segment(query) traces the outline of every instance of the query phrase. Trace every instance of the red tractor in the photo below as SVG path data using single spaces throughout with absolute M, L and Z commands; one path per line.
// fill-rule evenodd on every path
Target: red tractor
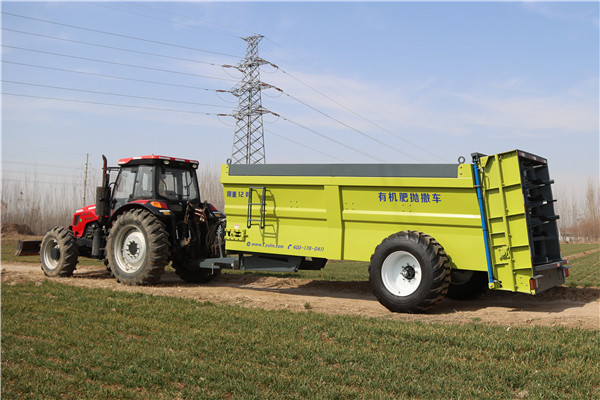
M 118 282 L 129 285 L 138 285 L 154 283 L 160 279 L 166 265 L 170 262 L 179 276 L 188 282 L 207 282 L 220 272 L 220 268 L 211 268 L 211 264 L 203 264 L 204 260 L 223 258 L 224 250 L 223 234 L 225 227 L 225 216 L 210 204 L 201 201 L 196 175 L 197 161 L 153 155 L 120 159 L 118 167 L 108 167 L 104 156 L 102 186 L 97 188 L 96 204 L 84 207 L 75 212 L 72 227 L 56 227 L 47 232 L 40 245 L 40 255 L 43 272 L 48 276 L 70 276 L 76 268 L 79 255 L 103 260 Z M 114 183 L 110 178 L 110 172 L 118 172 Z

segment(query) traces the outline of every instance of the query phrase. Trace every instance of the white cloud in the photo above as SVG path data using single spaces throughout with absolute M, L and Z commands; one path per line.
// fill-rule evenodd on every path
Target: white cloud
M 583 2 L 579 2 L 579 7 L 573 7 L 573 4 L 566 4 L 569 2 L 563 2 L 558 0 L 556 1 L 526 1 L 522 3 L 523 7 L 528 11 L 534 14 L 553 20 L 569 22 L 574 22 L 590 24 L 597 27 L 598 25 L 598 10 L 593 8 L 595 1 Z

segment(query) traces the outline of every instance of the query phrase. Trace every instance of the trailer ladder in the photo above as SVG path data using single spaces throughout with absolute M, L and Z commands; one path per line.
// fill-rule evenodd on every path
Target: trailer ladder
M 261 230 L 265 228 L 266 196 L 266 186 L 261 186 L 259 187 L 249 187 L 248 198 L 247 223 L 247 228 L 249 229 L 253 226 L 253 222 L 257 222 Z M 259 213 L 259 218 L 253 218 L 253 206 L 260 206 Z M 252 200 L 254 191 L 256 191 L 256 194 L 259 198 L 259 202 L 253 202 Z

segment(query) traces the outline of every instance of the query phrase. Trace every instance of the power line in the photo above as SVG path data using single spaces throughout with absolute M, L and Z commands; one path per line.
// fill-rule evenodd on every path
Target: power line
M 41 150 L 33 149 L 30 147 L 25 148 L 10 146 L 2 146 L 3 150 L 13 150 L 19 152 L 19 153 L 24 152 L 34 152 L 38 153 L 63 155 L 76 156 L 82 156 L 82 153 L 72 152 L 56 151 L 53 149 L 45 149 Z M 99 157 L 101 156 L 101 153 L 89 153 Z M 24 163 L 27 165 L 31 165 L 31 163 Z M 7 161 L 6 164 L 10 164 Z M 5 163 L 3 159 L 3 164 Z
M 264 131 L 270 134 L 278 137 L 302 147 L 321 154 L 326 156 L 337 160 L 341 162 L 348 162 L 333 155 L 326 153 L 314 148 L 302 143 L 293 140 L 287 137 L 266 129 L 264 129 Z
M 2 82 L 7 83 L 18 84 L 23 85 L 56 89 L 73 91 L 87 93 L 107 95 L 130 98 L 158 101 L 174 103 L 195 105 L 212 107 L 225 108 L 224 106 L 201 103 L 158 98 L 151 97 L 130 95 L 124 94 L 107 92 L 87 90 L 75 88 L 70 88 L 59 86 L 45 85 L 14 81 L 6 80 L 2 80 Z
M 55 185 L 68 186 L 72 187 L 76 184 L 72 182 L 64 182 L 36 180 L 28 180 L 9 178 L 4 178 L 1 180 L 6 181 L 17 182 L 25 185 L 30 184 L 50 184 Z
M 110 32 L 89 28 L 42 19 L 2 11 L 1 13 L 7 15 L 51 24 L 77 29 L 98 33 L 140 41 L 156 44 L 164 45 L 189 50 L 218 55 L 235 58 L 239 56 L 229 54 L 181 45 L 165 42 L 152 40 L 133 36 Z
M 168 86 L 207 91 L 223 93 L 230 93 L 229 90 L 212 89 L 194 86 L 170 83 L 155 81 L 132 78 L 113 75 L 109 75 L 89 72 L 72 70 L 54 67 L 44 66 L 40 65 L 23 63 L 4 60 L 0 61 L 4 64 L 12 64 L 30 67 L 52 70 L 70 73 L 82 74 L 86 75 L 131 81 L 145 83 Z
M 160 54 L 118 47 L 100 44 L 69 39 L 52 36 L 48 35 L 16 30 L 8 28 L 2 27 L 1 30 L 7 31 L 46 38 L 74 43 L 111 49 L 115 50 L 159 57 L 190 62 L 210 65 L 215 66 L 223 66 L 220 64 L 203 61 L 200 61 L 191 59 Z
M 196 21 L 205 24 L 213 25 L 218 27 L 222 27 L 226 28 L 230 30 L 239 32 L 241 36 L 247 36 L 252 33 L 240 30 L 232 29 L 231 26 L 226 26 L 214 23 L 210 23 L 198 20 L 185 15 L 180 14 L 165 10 L 158 10 L 145 4 L 141 3 L 132 3 L 131 5 L 138 7 L 142 7 L 153 10 L 179 17 L 188 19 L 192 21 Z M 240 38 L 240 36 L 236 36 L 234 37 Z M 202 29 L 201 27 L 197 29 Z
M 317 89 L 297 78 L 285 71 L 280 68 L 278 68 L 282 73 L 289 76 L 298 82 L 304 85 L 322 96 L 332 102 L 342 107 L 349 112 L 389 134 L 435 157 L 444 159 L 444 157 L 441 157 L 431 152 L 423 147 L 416 144 L 392 132 L 378 124 L 352 110 L 346 106 L 328 96 Z M 389 143 L 384 145 L 389 146 Z
M 156 17 L 128 10 L 120 9 L 103 4 L 98 4 L 94 3 L 93 5 L 105 8 L 114 10 L 119 12 L 124 13 L 135 15 L 171 24 L 182 26 L 194 29 L 218 34 L 226 36 L 235 38 L 239 38 L 239 36 L 209 29 L 195 26 L 190 26 L 189 24 L 185 24 Z M 169 14 L 190 20 L 196 22 L 205 23 L 190 17 L 163 10 L 158 10 L 145 5 L 137 4 L 130 4 L 138 7 L 144 7 L 156 11 Z M 210 24 L 213 25 L 219 26 L 221 25 L 215 24 Z
M 337 140 L 329 137 L 315 130 L 305 126 L 299 123 L 277 114 L 273 113 L 275 115 L 286 121 L 291 123 L 299 127 L 319 136 L 337 144 L 358 153 L 362 155 L 377 161 L 381 161 L 379 159 L 373 156 L 362 151 Z
M 3 162 L 2 160 L 3 165 L 25 165 L 33 167 L 43 167 L 50 168 L 67 169 L 71 170 L 81 168 L 80 166 L 72 166 L 74 165 L 69 166 L 63 165 L 41 164 L 29 162 L 9 161 L 6 160 L 6 158 L 3 158 Z M 92 169 L 92 167 L 89 168 Z
M 102 60 L 84 57 L 51 52 L 40 50 L 0 44 L 2 47 L 15 49 L 39 53 L 53 55 L 70 58 L 103 63 L 116 65 L 137 68 L 156 71 L 191 76 L 199 77 L 218 80 L 227 81 L 236 81 L 232 79 L 214 77 L 198 74 L 188 73 L 184 72 L 150 67 L 131 64 L 120 63 L 112 61 Z
M 338 123 L 339 124 L 348 128 L 364 137 L 365 137 L 377 143 L 390 148 L 416 161 L 424 161 L 424 160 L 414 156 L 399 149 L 374 137 L 351 126 L 328 114 L 293 96 L 280 89 L 270 85 L 267 85 L 270 87 L 281 92 L 281 93 L 303 105 Z
M 13 170 L 9 170 L 3 169 L 3 174 L 5 173 L 9 175 L 14 174 L 22 175 L 43 176 L 48 176 L 74 178 L 80 177 L 81 174 L 84 171 L 80 171 L 81 173 L 73 174 L 65 174 L 45 172 L 27 171 L 23 170 L 17 171 Z
M 234 55 L 170 43 L 94 29 L 37 18 L 2 11 L 2 14 L 61 26 L 146 42 L 191 50 L 230 57 L 236 57 Z M 217 66 L 218 64 L 159 54 L 111 46 L 56 37 L 6 28 L 1 28 L 8 31 L 82 44 L 141 54 L 187 61 Z M 161 69 L 88 58 L 17 47 L 4 45 L 4 47 L 36 52 L 59 56 L 112 64 L 136 68 L 140 68 L 164 72 L 203 77 L 205 78 L 232 81 L 228 79 Z M 437 155 L 422 147 L 404 138 L 397 135 L 371 120 L 364 117 L 287 72 L 279 68 L 282 73 L 287 75 L 360 118 L 393 136 L 436 157 Z M 357 129 L 286 93 L 289 97 L 333 120 L 363 136 L 382 145 L 393 148 L 390 144 L 379 140 Z M 93 93 L 171 102 L 209 106 L 213 105 L 143 97 L 125 95 L 110 93 L 87 91 Z M 159 20 L 161 19 L 140 14 L 116 9 L 121 12 L 125 12 Z M 416 160 L 417 158 L 394 147 L 398 152 Z M 84 91 L 80 89 L 53 87 L 58 89 Z M 275 64 L 270 64 L 277 68 Z M 73 101 L 64 99 L 64 101 Z
M 17 96 L 22 97 L 43 99 L 77 103 L 92 104 L 119 107 L 133 108 L 140 109 L 156 111 L 162 111 L 182 113 L 201 115 L 218 116 L 230 116 L 230 114 L 224 114 L 201 112 L 182 110 L 151 107 L 119 104 L 89 101 L 59 98 L 53 97 L 39 96 L 20 94 L 14 93 L 2 92 L 3 95 Z
M 437 158 L 448 159 L 439 156 L 420 146 L 415 144 L 408 140 L 394 133 L 377 123 L 359 114 L 342 104 L 338 102 L 304 82 L 288 73 L 272 63 L 271 65 L 294 79 L 327 99 L 344 108 L 344 109 L 385 132 L 431 155 Z M 313 65 L 290 51 L 273 40 L 267 37 L 267 39 L 277 46 L 303 62 L 315 70 L 323 74 L 323 72 Z M 361 95 L 349 87 L 339 80 L 340 83 L 351 91 L 356 94 Z

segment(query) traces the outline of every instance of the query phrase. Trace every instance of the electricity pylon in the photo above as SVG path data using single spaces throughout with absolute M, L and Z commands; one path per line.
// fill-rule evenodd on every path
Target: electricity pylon
M 231 92 L 238 97 L 238 109 L 233 113 L 236 123 L 231 160 L 231 164 L 252 164 L 265 163 L 264 135 L 262 115 L 268 111 L 262 107 L 261 98 L 261 87 L 259 67 L 268 62 L 258 57 L 258 44 L 263 37 L 261 34 L 243 38 L 247 43 L 247 50 L 246 57 L 235 67 L 243 73 L 242 81 Z

